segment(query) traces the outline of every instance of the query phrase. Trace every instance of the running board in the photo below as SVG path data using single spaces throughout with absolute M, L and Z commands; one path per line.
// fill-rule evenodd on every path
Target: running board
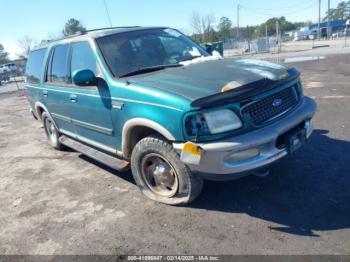
M 116 157 L 114 157 L 110 155 L 93 148 L 78 141 L 70 138 L 66 136 L 62 135 L 59 139 L 60 143 L 81 153 L 88 156 L 93 159 L 106 165 L 114 169 L 122 171 L 127 170 L 129 166 L 129 162 L 126 161 Z

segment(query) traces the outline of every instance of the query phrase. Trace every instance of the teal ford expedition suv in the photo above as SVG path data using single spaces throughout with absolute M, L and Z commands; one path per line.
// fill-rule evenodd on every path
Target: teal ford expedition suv
M 224 59 L 218 54 L 211 54 L 175 29 L 160 27 L 124 27 L 89 31 L 64 39 L 48 43 L 33 50 L 29 57 L 26 70 L 26 87 L 33 117 L 42 121 L 48 141 L 56 150 L 65 145 L 119 170 L 131 169 L 135 181 L 145 195 L 154 200 L 169 204 L 187 204 L 202 192 L 203 179 L 218 180 L 234 179 L 250 174 L 265 175 L 268 165 L 300 147 L 312 133 L 311 120 L 316 110 L 316 104 L 311 98 L 304 96 L 298 70 L 268 62 L 248 59 Z

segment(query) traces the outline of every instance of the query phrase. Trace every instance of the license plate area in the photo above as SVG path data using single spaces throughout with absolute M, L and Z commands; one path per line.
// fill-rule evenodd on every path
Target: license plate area
M 307 131 L 305 128 L 305 123 L 303 120 L 303 122 L 299 124 L 299 125 L 285 133 L 278 137 L 277 141 L 276 142 L 276 147 L 279 149 L 286 149 L 289 153 L 293 153 L 294 152 L 298 149 L 304 144 L 305 144 L 307 135 Z

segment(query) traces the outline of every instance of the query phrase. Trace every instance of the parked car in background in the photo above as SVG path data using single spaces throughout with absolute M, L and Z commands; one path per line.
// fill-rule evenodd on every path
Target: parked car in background
M 167 204 L 187 204 L 198 196 L 203 186 L 203 179 L 216 180 L 229 180 L 252 174 L 264 176 L 270 164 L 301 147 L 312 133 L 311 121 L 316 109 L 315 101 L 304 95 L 299 70 L 268 62 L 246 59 L 226 59 L 211 56 L 202 48 L 177 30 L 163 27 L 126 27 L 91 31 L 80 35 L 53 42 L 37 48 L 30 54 L 26 70 L 26 84 L 31 110 L 35 118 L 41 120 L 49 142 L 56 150 L 65 145 L 119 170 L 131 168 L 132 174 L 141 191 L 149 198 Z
M 346 36 L 345 35 L 345 31 L 341 30 L 343 31 L 340 31 L 332 33 L 332 38 L 337 38 Z
M 16 72 L 17 68 L 17 66 L 13 63 L 10 63 L 6 64 L 0 65 L 0 74 L 8 73 L 10 74 L 14 72 Z
M 9 81 L 10 79 L 10 77 L 18 75 L 17 74 L 17 66 L 13 63 L 9 63 L 1 65 L 0 66 L 0 85 L 1 85 L 3 81 Z

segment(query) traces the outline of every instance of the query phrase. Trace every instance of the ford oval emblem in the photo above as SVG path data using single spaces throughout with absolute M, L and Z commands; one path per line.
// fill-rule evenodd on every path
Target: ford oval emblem
M 272 104 L 273 107 L 277 107 L 281 105 L 283 102 L 283 100 L 281 99 L 274 99 L 272 103 Z

